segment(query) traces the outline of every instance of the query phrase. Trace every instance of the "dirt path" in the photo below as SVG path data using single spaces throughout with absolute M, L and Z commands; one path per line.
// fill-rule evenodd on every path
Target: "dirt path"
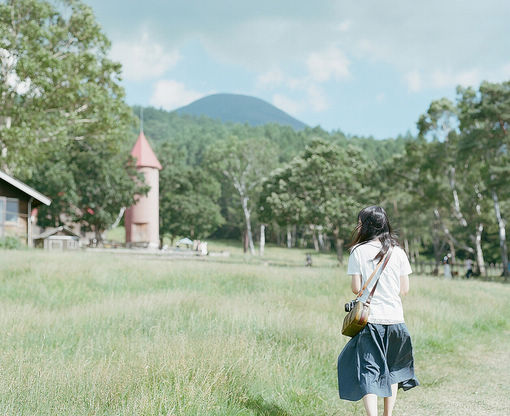
M 454 355 L 443 354 L 435 356 L 430 362 L 417 365 L 417 375 L 423 374 L 422 388 L 417 388 L 405 393 L 400 393 L 395 410 L 395 415 L 417 415 L 430 416 L 434 415 L 465 416 L 477 415 L 510 416 L 510 331 L 505 331 L 493 338 L 491 342 L 476 343 L 470 342 L 465 345 L 460 345 Z

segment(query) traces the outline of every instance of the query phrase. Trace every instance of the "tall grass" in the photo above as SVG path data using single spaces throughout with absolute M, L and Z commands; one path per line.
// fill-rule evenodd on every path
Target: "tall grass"
M 273 267 L 262 264 L 232 264 L 209 261 L 182 261 L 92 253 L 51 254 L 34 251 L 0 251 L 0 414 L 17 415 L 340 415 L 363 414 L 362 404 L 342 402 L 338 399 L 336 379 L 336 359 L 347 339 L 339 335 L 344 300 L 351 298 L 348 279 L 342 268 Z M 412 292 L 405 300 L 406 318 L 414 342 L 417 375 L 423 386 L 400 395 L 396 410 L 402 414 L 466 414 L 458 401 L 469 402 L 473 414 L 504 414 L 510 404 L 508 383 L 497 383 L 510 368 L 496 359 L 509 354 L 510 286 L 472 281 L 444 281 L 431 278 L 417 277 L 412 279 Z M 490 378 L 481 376 L 484 371 L 491 371 Z

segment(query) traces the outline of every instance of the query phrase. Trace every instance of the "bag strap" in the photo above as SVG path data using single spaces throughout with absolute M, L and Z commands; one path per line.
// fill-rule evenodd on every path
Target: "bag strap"
M 357 295 L 357 298 L 360 298 L 363 294 L 364 291 L 367 287 L 377 272 L 381 264 L 383 259 L 381 259 L 374 270 L 373 271 L 369 278 L 364 285 Z
M 386 257 L 382 266 L 382 268 L 378 278 L 372 290 L 365 303 L 368 305 L 370 305 L 373 296 L 381 276 L 391 256 L 393 248 L 391 245 L 386 255 Z

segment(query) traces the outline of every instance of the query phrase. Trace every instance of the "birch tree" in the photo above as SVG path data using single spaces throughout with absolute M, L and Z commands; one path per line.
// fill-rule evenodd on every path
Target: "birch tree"
M 244 228 L 250 253 L 254 255 L 255 251 L 252 228 L 252 213 L 258 202 L 258 194 L 263 179 L 276 165 L 276 152 L 271 142 L 262 138 L 250 138 L 242 139 L 236 136 L 231 137 L 215 143 L 209 148 L 205 159 L 210 168 L 224 179 L 224 185 L 229 187 L 237 193 L 239 203 L 239 207 L 242 212 L 244 220 Z

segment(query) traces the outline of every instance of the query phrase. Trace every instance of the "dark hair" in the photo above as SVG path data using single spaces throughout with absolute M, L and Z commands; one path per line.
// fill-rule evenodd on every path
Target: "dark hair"
M 386 254 L 390 246 L 399 246 L 396 236 L 393 232 L 387 215 L 384 209 L 379 206 L 370 206 L 361 210 L 358 215 L 358 223 L 352 233 L 352 240 L 348 248 L 355 248 L 355 247 L 366 243 L 373 239 L 378 238 L 382 245 L 381 249 L 374 259 L 375 260 L 381 260 Z

